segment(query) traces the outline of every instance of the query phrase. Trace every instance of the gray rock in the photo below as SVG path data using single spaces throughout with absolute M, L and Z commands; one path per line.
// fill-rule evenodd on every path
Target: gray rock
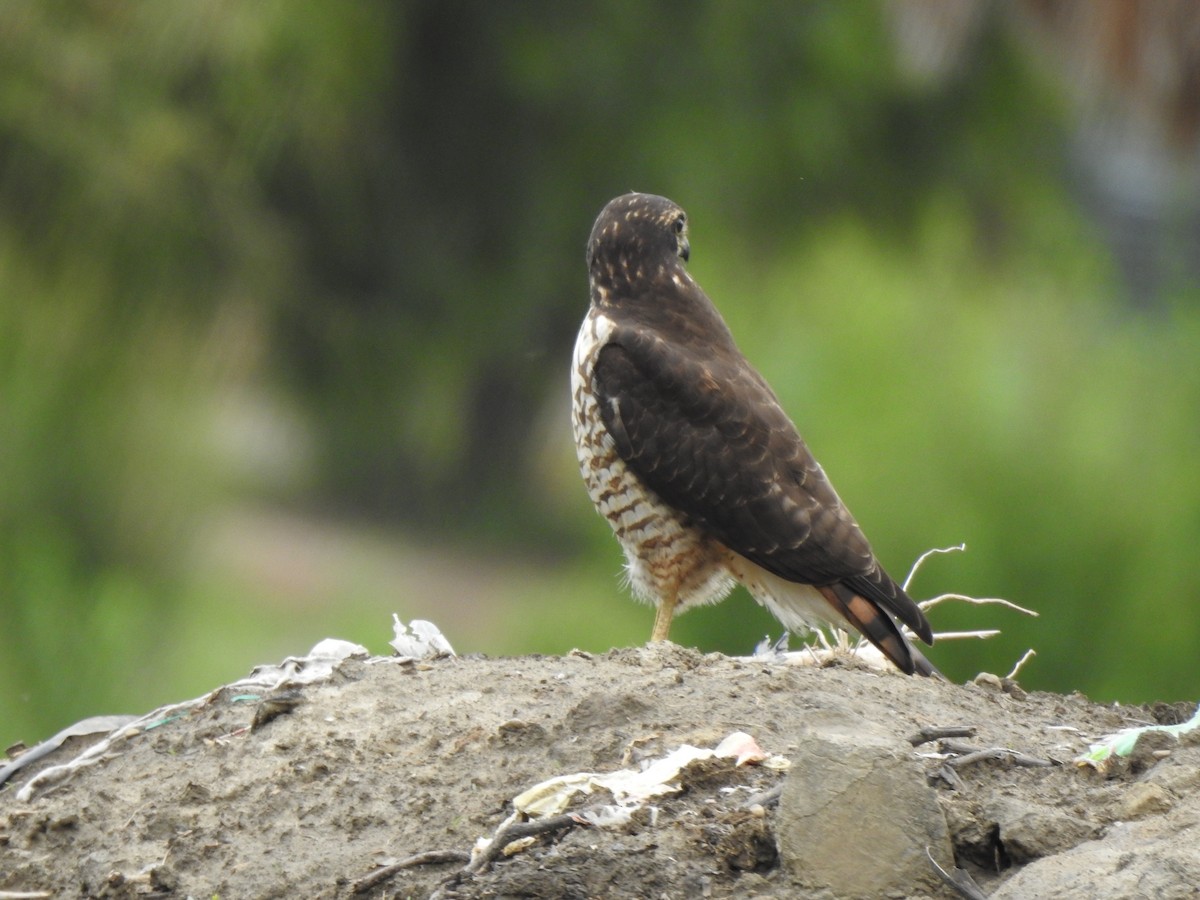
M 926 858 L 926 847 L 945 868 L 954 865 L 945 816 L 910 746 L 893 735 L 879 733 L 860 722 L 847 721 L 840 726 L 823 724 L 803 735 L 796 750 L 789 750 L 792 764 L 778 811 L 777 834 L 782 862 L 794 881 L 806 888 L 825 891 L 837 898 L 913 897 L 926 893 L 943 897 L 945 891 Z
M 997 824 L 999 841 L 1012 863 L 1022 863 L 1067 850 L 1096 836 L 1098 829 L 1096 825 L 1057 809 L 1010 798 L 1003 798 L 985 808 L 984 817 Z
M 1167 815 L 1115 826 L 1101 839 L 1086 842 L 1064 852 L 1035 861 L 1021 868 L 992 895 L 992 900 L 1068 900 L 1072 898 L 1155 898 L 1161 900 L 1196 897 L 1200 878 L 1200 824 L 1193 815 L 1179 816 Z

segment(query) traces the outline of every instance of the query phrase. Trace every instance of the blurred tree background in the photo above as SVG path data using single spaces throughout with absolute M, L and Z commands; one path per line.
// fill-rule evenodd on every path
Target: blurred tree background
M 582 246 L 599 207 L 630 188 L 669 195 L 691 213 L 694 272 L 780 396 L 897 578 L 924 549 L 966 542 L 967 553 L 931 559 L 913 585 L 918 598 L 950 590 L 1005 598 L 1040 611 L 1036 620 L 994 607 L 938 607 L 935 629 L 1001 628 L 999 638 L 937 645 L 931 656 L 952 678 L 1007 671 L 1028 646 L 1040 654 L 1021 674 L 1025 685 L 1124 701 L 1196 699 L 1200 528 L 1200 190 L 1197 176 L 1200 66 L 1194 5 L 1132 2 L 726 3 L 386 2 L 16 3 L 0 5 L 0 739 L 33 741 L 87 714 L 150 710 L 337 635 L 385 652 L 391 613 L 434 620 L 460 652 L 554 653 L 644 642 L 652 617 L 620 585 L 620 552 L 578 482 L 568 424 L 567 362 L 587 298 Z M 672 637 L 703 649 L 742 653 L 778 626 L 743 593 L 683 617 Z

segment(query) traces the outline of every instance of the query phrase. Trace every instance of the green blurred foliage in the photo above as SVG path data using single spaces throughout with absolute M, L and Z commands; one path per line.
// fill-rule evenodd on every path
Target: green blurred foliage
M 31 738 L 93 712 L 146 709 L 336 632 L 365 642 L 399 601 L 450 628 L 477 620 L 484 652 L 600 650 L 645 639 L 650 615 L 624 597 L 615 545 L 575 477 L 565 406 L 565 362 L 587 299 L 581 251 L 594 214 L 609 197 L 633 188 L 671 195 L 692 213 L 694 271 L 795 418 L 894 575 L 929 547 L 967 542 L 968 553 L 928 561 L 913 590 L 1007 597 L 1042 613 L 1035 621 L 996 608 L 938 607 L 937 629 L 1002 627 L 1002 638 L 938 646 L 932 656 L 955 678 L 1008 669 L 1028 646 L 1039 650 L 1025 684 L 1125 700 L 1194 698 L 1198 578 L 1189 553 L 1200 532 L 1198 289 L 1185 283 L 1156 315 L 1126 310 L 1106 252 L 1065 188 L 1064 115 L 1055 92 L 996 28 L 957 79 L 936 90 L 900 79 L 876 4 L 599 3 L 112 4 L 96 3 L 9 3 L 0 12 L 0 739 Z M 256 503 L 461 545 L 467 559 L 523 559 L 520 578 L 465 597 L 465 614 L 442 596 L 388 598 L 364 573 L 314 602 L 262 597 L 261 586 L 196 563 L 196 538 L 222 509 Z M 676 640 L 739 653 L 776 625 L 744 595 L 679 620 Z M 295 424 L 268 449 L 229 413 L 250 396 L 250 420 L 278 415 Z

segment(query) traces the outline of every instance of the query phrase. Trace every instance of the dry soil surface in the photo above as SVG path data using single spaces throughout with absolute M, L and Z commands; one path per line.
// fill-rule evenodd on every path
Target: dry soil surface
M 36 774 L 74 758 L 94 739 L 73 738 L 52 756 L 20 771 L 0 793 L 0 897 L 221 897 L 800 898 L 973 896 L 939 879 L 926 853 L 947 869 L 966 869 L 983 897 L 1195 897 L 1200 880 L 1200 739 L 1153 734 L 1105 773 L 1073 762 L 1091 742 L 1125 727 L 1187 719 L 1190 706 L 1111 707 L 1074 696 L 1025 693 L 1014 684 L 956 684 L 872 670 L 853 660 L 818 668 L 780 659 L 732 659 L 664 644 L 595 656 L 344 660 L 325 681 L 267 692 L 231 686 L 136 730 L 66 777 L 29 785 Z M 678 787 L 613 816 L 614 798 L 602 790 L 576 796 L 569 811 L 587 815 L 552 819 L 553 829 L 508 846 L 509 853 L 466 862 L 468 852 L 511 816 L 513 797 L 552 776 L 640 769 L 683 744 L 710 748 L 739 730 L 776 758 L 769 764 L 712 758 L 691 763 L 667 784 Z M 942 726 L 971 726 L 971 736 L 917 742 L 922 730 Z

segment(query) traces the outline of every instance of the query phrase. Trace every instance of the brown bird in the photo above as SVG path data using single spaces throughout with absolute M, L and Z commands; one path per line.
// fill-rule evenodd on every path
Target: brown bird
M 667 640 L 673 615 L 692 607 L 721 600 L 738 581 L 790 631 L 804 631 L 823 622 L 857 629 L 903 672 L 929 675 L 937 670 L 905 639 L 893 616 L 930 644 L 933 634 L 924 613 L 881 567 L 864 535 L 764 379 L 742 355 L 717 308 L 684 268 L 689 256 L 687 216 L 677 204 L 660 196 L 630 192 L 607 203 L 595 223 L 587 247 L 591 305 L 577 337 L 572 370 L 573 428 L 580 467 L 592 502 L 611 525 L 626 556 L 631 587 L 638 598 L 658 606 L 651 641 Z

